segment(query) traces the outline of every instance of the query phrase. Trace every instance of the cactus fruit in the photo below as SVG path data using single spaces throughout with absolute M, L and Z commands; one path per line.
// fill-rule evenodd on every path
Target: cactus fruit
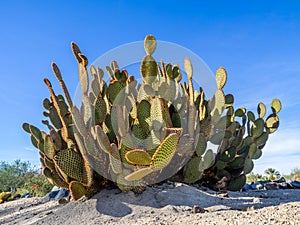
M 265 120 L 266 106 L 259 102 L 257 109 L 258 116 L 244 108 L 234 109 L 234 98 L 232 94 L 225 95 L 223 89 L 227 81 L 227 71 L 221 67 L 216 72 L 217 89 L 211 99 L 206 99 L 204 89 L 195 90 L 193 83 L 193 66 L 188 58 L 184 59 L 184 69 L 187 76 L 187 83 L 181 81 L 183 76 L 179 65 L 165 64 L 162 60 L 159 65 L 152 56 L 157 46 L 155 37 L 149 34 L 144 41 L 145 54 L 140 66 L 142 83 L 138 84 L 133 75 L 129 76 L 127 70 L 121 70 L 115 60 L 105 68 L 110 78 L 109 82 L 103 81 L 104 71 L 100 68 L 91 67 L 87 70 L 88 61 L 75 43 L 71 43 L 72 51 L 77 61 L 82 100 L 80 106 L 74 105 L 57 64 L 52 63 L 52 68 L 64 95 L 56 94 L 50 81 L 45 77 L 44 81 L 50 92 L 50 97 L 43 100 L 44 114 L 49 120 L 41 121 L 49 129 L 47 133 L 32 125 L 24 123 L 23 128 L 30 136 L 32 144 L 39 150 L 43 173 L 51 183 L 69 190 L 74 201 L 84 196 L 89 197 L 101 189 L 114 183 L 123 191 L 142 191 L 144 185 L 157 182 L 157 177 L 162 177 L 161 181 L 169 178 L 188 183 L 200 182 L 216 189 L 240 190 L 245 182 L 245 177 L 253 168 L 253 160 L 259 158 L 270 134 L 276 131 L 279 125 L 278 114 L 282 107 L 279 99 L 274 99 L 271 104 L 272 113 Z M 211 145 L 217 146 L 215 150 L 210 149 Z

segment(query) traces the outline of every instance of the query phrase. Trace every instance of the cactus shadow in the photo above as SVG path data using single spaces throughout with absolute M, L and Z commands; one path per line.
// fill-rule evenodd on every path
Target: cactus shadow
M 147 210 L 143 207 L 160 209 L 170 205 L 173 206 L 181 206 L 192 207 L 196 205 L 200 206 L 202 208 L 211 209 L 210 211 L 226 210 L 230 209 L 237 210 L 243 210 L 248 208 L 252 208 L 256 209 L 265 207 L 278 205 L 284 203 L 296 201 L 300 201 L 300 190 L 278 190 L 274 191 L 244 192 L 228 192 L 229 197 L 224 197 L 218 196 L 216 192 L 211 191 L 205 192 L 194 187 L 183 184 L 179 184 L 178 186 L 172 187 L 168 187 L 160 186 L 155 188 L 147 187 L 145 191 L 141 194 L 134 194 L 133 192 L 123 193 L 117 189 L 109 190 L 103 190 L 93 197 L 93 198 L 97 199 L 96 209 L 99 213 L 115 217 L 122 217 L 133 213 L 134 214 L 142 210 Z

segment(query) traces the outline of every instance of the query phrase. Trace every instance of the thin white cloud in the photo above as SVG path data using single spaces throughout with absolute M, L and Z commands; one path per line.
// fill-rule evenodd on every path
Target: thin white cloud
M 29 147 L 24 147 L 24 150 L 32 152 L 36 152 L 37 150 L 35 148 Z
M 269 140 L 265 148 L 263 149 L 266 156 L 271 155 L 275 155 L 300 154 L 300 133 L 299 129 L 292 129 L 288 128 L 286 129 L 280 129 L 276 132 L 275 133 L 270 135 Z
M 263 154 L 261 158 L 254 161 L 254 172 L 257 173 L 263 174 L 266 169 L 271 167 L 276 169 L 283 174 L 289 174 L 293 168 L 300 166 L 300 134 L 299 127 L 288 127 L 284 129 L 279 129 L 275 134 L 270 135 L 269 139 L 266 145 L 263 150 Z

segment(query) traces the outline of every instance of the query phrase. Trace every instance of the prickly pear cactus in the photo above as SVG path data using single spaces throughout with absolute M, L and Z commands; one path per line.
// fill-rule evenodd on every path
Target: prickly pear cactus
M 85 196 L 89 197 L 104 187 L 115 184 L 123 191 L 131 190 L 138 192 L 143 190 L 144 185 L 156 183 L 169 179 L 190 183 L 201 182 L 215 189 L 239 190 L 245 182 L 245 177 L 253 168 L 253 160 L 260 157 L 269 134 L 275 132 L 279 125 L 279 119 L 277 115 L 281 109 L 281 102 L 276 98 L 271 103 L 272 112 L 266 119 L 266 106 L 260 102 L 257 109 L 258 116 L 244 108 L 233 109 L 234 97 L 230 94 L 225 95 L 223 89 L 227 80 L 225 68 L 219 68 L 216 73 L 217 90 L 211 99 L 206 99 L 202 87 L 199 91 L 194 89 L 192 64 L 188 58 L 184 59 L 184 69 L 188 82 L 182 82 L 183 72 L 177 64 L 157 63 L 153 56 L 156 48 L 156 39 L 151 35 L 147 35 L 144 42 L 145 55 L 141 62 L 140 69 L 142 81 L 139 85 L 134 76 L 129 76 L 127 70 L 121 70 L 115 60 L 105 69 L 110 78 L 107 83 L 104 79 L 104 71 L 100 68 L 92 66 L 87 70 L 88 61 L 74 42 L 70 45 L 77 61 L 81 93 L 81 104 L 77 106 L 73 103 L 58 66 L 52 62 L 52 68 L 64 95 L 56 94 L 49 80 L 44 81 L 51 95 L 43 101 L 45 119 L 41 122 L 48 128 L 48 132 L 42 131 L 36 127 L 27 123 L 23 123 L 23 129 L 30 134 L 32 143 L 38 149 L 44 174 L 52 184 L 69 189 L 74 200 Z M 217 150 L 210 149 L 211 144 L 218 146 Z

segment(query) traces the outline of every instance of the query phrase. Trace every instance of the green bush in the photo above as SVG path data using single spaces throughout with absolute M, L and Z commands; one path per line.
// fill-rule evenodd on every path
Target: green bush
M 40 172 L 33 168 L 33 166 L 28 162 L 23 162 L 20 160 L 16 160 L 12 163 L 3 162 L 5 161 L 0 162 L 0 192 L 12 192 L 16 191 L 16 193 L 21 195 L 28 192 L 33 196 L 43 196 L 51 190 L 53 186 L 49 182 Z
M 45 196 L 48 192 L 50 192 L 53 186 L 42 173 L 34 172 L 31 173 L 26 175 L 28 176 L 24 184 L 21 188 L 22 188 L 28 191 L 31 195 L 32 196 L 41 197 Z

